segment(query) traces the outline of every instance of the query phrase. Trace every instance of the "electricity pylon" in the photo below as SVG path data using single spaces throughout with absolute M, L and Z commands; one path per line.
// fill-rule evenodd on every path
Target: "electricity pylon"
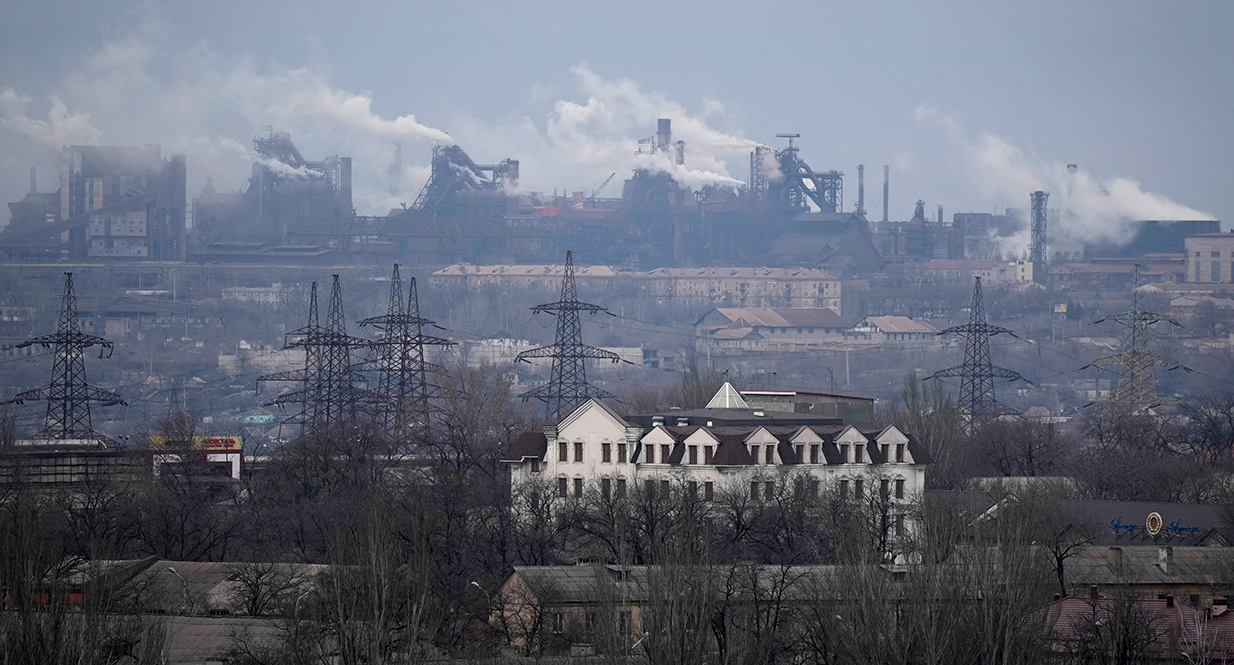
M 43 431 L 35 438 L 53 440 L 107 440 L 92 429 L 90 402 L 99 402 L 102 406 L 127 405 L 119 394 L 90 385 L 86 382 L 83 350 L 95 346 L 100 346 L 100 358 L 109 357 L 113 350 L 113 343 L 103 338 L 81 332 L 71 271 L 65 274 L 65 284 L 57 332 L 28 340 L 17 345 L 19 349 L 34 345 L 55 350 L 51 382 L 47 385 L 20 393 L 7 403 L 23 404 L 27 401 L 47 401 L 47 408 Z
M 1169 370 L 1180 369 L 1191 372 L 1173 359 L 1158 355 L 1148 350 L 1150 338 L 1148 327 L 1164 320 L 1175 326 L 1179 323 L 1144 309 L 1142 296 L 1140 266 L 1136 264 L 1133 275 L 1131 309 L 1111 317 L 1124 328 L 1119 353 L 1098 358 L 1085 367 L 1097 367 L 1105 369 L 1117 368 L 1118 378 L 1115 388 L 1105 395 L 1099 397 L 1094 401 L 1118 404 L 1136 412 L 1141 412 L 1151 407 L 1166 404 L 1177 404 L 1178 400 L 1171 396 L 1158 394 L 1156 388 L 1154 367 L 1161 366 Z M 1102 319 L 1094 323 L 1100 323 L 1107 319 Z
M 284 350 L 303 349 L 306 353 L 304 369 L 267 375 L 258 378 L 258 382 L 297 382 L 302 384 L 302 389 L 281 395 L 267 405 L 276 405 L 284 408 L 289 404 L 301 404 L 302 410 L 287 420 L 302 424 L 304 431 L 332 427 L 355 416 L 355 405 L 365 397 L 364 391 L 355 387 L 354 382 L 364 380 L 352 370 L 350 358 L 350 347 L 365 345 L 366 341 L 348 336 L 346 331 L 339 276 L 334 274 L 326 327 L 319 326 L 317 300 L 317 282 L 312 284 L 308 325 L 287 333 Z
M 516 361 L 529 362 L 537 358 L 552 358 L 552 368 L 549 382 L 524 394 L 524 400 L 535 398 L 545 403 L 547 419 L 559 419 L 589 399 L 611 397 L 609 393 L 586 382 L 586 359 L 601 359 L 617 363 L 622 360 L 616 353 L 582 344 L 580 312 L 586 312 L 593 315 L 601 312 L 611 314 L 607 309 L 601 306 L 578 301 L 575 282 L 572 251 L 567 251 L 561 293 L 559 301 L 532 307 L 533 314 L 548 313 L 558 316 L 555 343 L 551 346 L 535 348 L 518 354 Z
M 435 322 L 420 317 L 416 279 L 410 278 L 407 301 L 404 307 L 399 264 L 394 264 L 391 282 L 391 289 L 386 315 L 364 319 L 358 323 L 361 327 L 372 326 L 383 332 L 382 337 L 368 344 L 375 352 L 375 357 L 356 366 L 357 370 L 376 369 L 379 375 L 376 397 L 387 433 L 407 434 L 414 427 L 426 434 L 430 423 L 430 398 L 436 387 L 428 381 L 427 374 L 444 372 L 444 368 L 425 360 L 424 346 L 450 347 L 456 345 L 453 341 L 423 334 L 424 327 Z
M 961 383 L 958 407 L 967 417 L 966 429 L 971 432 L 987 422 L 1002 415 L 1016 415 L 1017 411 L 996 401 L 994 390 L 994 378 L 1014 380 L 1024 379 L 1018 372 L 992 365 L 990 354 L 989 337 L 1004 333 L 1016 337 L 1011 330 L 989 324 L 985 320 L 981 281 L 977 276 L 975 283 L 969 323 L 951 327 L 938 334 L 960 334 L 965 340 L 965 358 L 963 364 L 935 372 L 930 378 L 938 379 L 957 376 L 961 378 Z

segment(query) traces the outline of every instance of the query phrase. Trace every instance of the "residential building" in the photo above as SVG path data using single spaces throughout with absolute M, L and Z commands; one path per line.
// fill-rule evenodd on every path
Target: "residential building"
M 970 282 L 975 277 L 980 277 L 987 287 L 1007 286 L 1033 282 L 1033 267 L 1031 261 L 1023 260 L 1002 261 L 986 260 L 933 259 L 920 264 L 919 268 L 924 276 L 939 281 L 953 281 Z
M 1185 281 L 1191 283 L 1234 283 L 1234 233 L 1209 233 L 1184 237 L 1186 263 Z
M 588 490 L 615 497 L 638 492 L 667 492 L 683 478 L 689 491 L 708 501 L 722 493 L 746 493 L 755 500 L 767 500 L 793 485 L 793 490 L 818 495 L 825 491 L 858 498 L 879 492 L 891 503 L 897 531 L 904 529 L 905 508 L 924 488 L 926 466 L 931 462 L 929 454 L 917 441 L 893 426 L 880 430 L 863 430 L 838 418 L 751 408 L 731 384 L 725 384 L 705 409 L 621 417 L 601 401 L 589 400 L 555 425 L 517 438 L 506 457 L 514 487 L 527 482 L 563 499 L 581 499 Z
M 222 301 L 229 302 L 269 305 L 277 305 L 283 301 L 286 291 L 281 283 L 275 283 L 269 287 L 230 287 L 222 289 Z
M 661 305 L 672 304 L 684 306 L 719 304 L 735 307 L 760 307 L 825 308 L 839 312 L 841 305 L 841 282 L 825 270 L 814 268 L 716 268 L 661 268 L 639 276 L 643 289 Z

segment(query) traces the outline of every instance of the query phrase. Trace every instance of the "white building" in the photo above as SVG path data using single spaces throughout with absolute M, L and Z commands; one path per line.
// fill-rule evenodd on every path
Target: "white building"
M 561 499 L 582 498 L 589 487 L 597 487 L 602 496 L 622 497 L 633 490 L 654 491 L 677 479 L 709 501 L 722 492 L 740 491 L 759 501 L 770 497 L 787 483 L 816 495 L 828 490 L 859 499 L 880 491 L 892 502 L 895 515 L 923 491 L 929 455 L 919 443 L 895 427 L 862 431 L 835 418 L 751 409 L 727 382 L 705 410 L 669 412 L 666 416 L 650 416 L 650 426 L 625 420 L 600 401 L 590 399 L 554 427 L 524 435 L 514 442 L 507 457 L 513 487 L 521 483 L 538 483 Z

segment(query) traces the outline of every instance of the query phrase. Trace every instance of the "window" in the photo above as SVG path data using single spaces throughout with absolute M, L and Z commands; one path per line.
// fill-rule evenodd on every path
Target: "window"
M 805 460 L 804 445 L 797 445 L 793 447 L 794 454 L 798 462 L 804 462 Z
M 889 479 L 880 479 L 880 494 L 881 498 L 885 500 L 889 497 Z
M 905 523 L 903 514 L 897 514 L 895 517 L 895 535 L 898 537 L 903 537 L 905 534 Z
M 623 443 L 619 443 L 617 446 L 617 462 L 623 464 L 627 462 L 627 444 Z
M 616 480 L 616 494 L 617 498 L 621 499 L 626 497 L 626 481 L 623 477 Z
M 1214 258 L 1218 258 L 1222 255 L 1220 251 L 1212 251 L 1211 253 L 1211 257 Z
M 1197 258 L 1201 257 L 1201 253 L 1200 251 L 1196 251 L 1195 253 L 1195 257 Z
M 692 445 L 688 447 L 689 460 L 689 464 L 694 465 L 698 464 L 698 446 Z
M 819 464 L 819 452 L 820 446 L 816 444 L 810 446 L 810 464 Z
M 846 464 L 850 462 L 849 457 L 849 444 L 840 444 L 840 451 L 841 463 Z
M 1211 282 L 1221 282 L 1221 277 L 1220 262 L 1214 261 L 1211 264 Z
M 897 444 L 896 449 L 896 463 L 903 463 L 905 460 L 905 444 Z
M 612 445 L 608 442 L 602 442 L 602 463 L 611 463 L 611 449 Z
M 655 480 L 645 480 L 645 493 L 647 498 L 650 499 L 654 498 L 655 494 Z
M 583 442 L 574 442 L 574 461 L 577 463 L 581 463 L 583 460 Z
M 859 464 L 864 463 L 864 444 L 857 444 L 854 448 L 854 462 Z
M 561 498 L 566 498 L 568 495 L 568 482 L 567 478 L 561 477 L 558 480 L 558 496 Z
M 712 501 L 714 497 L 714 487 L 712 481 L 704 481 L 704 500 L 708 501 Z
M 819 493 L 820 485 L 819 481 L 816 479 L 812 479 L 809 484 L 810 490 L 810 496 L 817 497 Z
M 765 448 L 765 460 L 766 464 L 770 465 L 775 464 L 775 447 L 772 445 L 767 445 Z
M 583 494 L 583 482 L 582 478 L 577 478 L 577 477 L 573 479 L 574 497 L 577 498 L 582 498 Z
M 662 499 L 668 499 L 670 495 L 670 480 L 660 480 L 660 494 Z
M 764 485 L 765 497 L 770 500 L 775 494 L 775 487 L 774 482 L 770 481 L 766 481 Z
M 697 490 L 698 486 L 697 481 L 690 480 L 687 484 L 689 495 L 691 499 L 697 498 L 698 494 Z
M 754 465 L 760 463 L 760 457 L 761 451 L 760 446 L 752 445 L 750 449 Z
M 538 473 L 540 470 L 540 463 L 539 459 L 532 459 L 530 469 L 532 473 Z
M 568 462 L 568 444 L 565 442 L 560 442 L 558 445 L 558 462 Z
M 704 449 L 704 464 L 711 465 L 713 462 L 714 447 L 710 446 L 706 446 Z
M 750 487 L 751 494 L 751 498 L 756 501 L 759 500 L 759 483 L 756 481 L 752 481 Z
M 897 479 L 895 482 L 895 499 L 903 499 L 904 497 L 905 479 Z
M 864 479 L 859 478 L 855 480 L 855 494 L 857 499 L 860 500 L 864 498 Z
M 531 508 L 533 512 L 538 512 L 540 508 L 540 494 L 537 492 L 532 492 L 530 496 L 530 502 Z
M 655 464 L 655 446 L 651 445 L 647 445 L 645 448 L 645 458 L 644 462 L 648 464 Z
M 560 612 L 553 613 L 553 632 L 556 634 L 562 634 L 565 630 L 565 619 L 564 614 Z
M 842 479 L 839 484 L 839 494 L 841 499 L 847 499 L 849 490 L 849 481 L 846 479 Z
M 601 481 L 601 491 L 603 498 L 608 499 L 611 494 L 611 480 L 608 478 L 603 478 Z
M 670 460 L 671 454 L 669 445 L 660 445 L 660 464 L 670 464 Z
M 1201 282 L 1201 265 L 1199 261 L 1196 261 L 1194 268 L 1194 282 Z M 1199 252 L 1197 252 L 1197 257 L 1199 256 Z
M 889 454 L 890 448 L 889 444 L 882 444 L 880 448 L 881 455 L 884 462 L 889 462 L 890 460 Z

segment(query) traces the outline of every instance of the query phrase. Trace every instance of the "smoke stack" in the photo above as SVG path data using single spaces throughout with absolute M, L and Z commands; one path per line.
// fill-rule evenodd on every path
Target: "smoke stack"
M 883 201 L 883 211 L 882 222 L 888 222 L 889 190 L 889 165 L 884 165 Z
M 340 158 L 340 178 L 339 189 L 341 211 L 344 216 L 350 216 L 354 214 L 352 184 L 352 161 L 350 157 Z
M 944 209 L 942 204 L 937 205 L 937 223 L 942 226 L 944 219 Z
M 658 119 L 658 128 L 656 138 L 656 146 L 658 150 L 667 150 L 671 143 L 671 119 Z
M 860 215 L 865 215 L 864 200 L 864 164 L 858 164 L 858 195 L 857 208 L 856 212 Z
M 402 173 L 402 156 L 401 143 L 395 142 L 392 159 L 389 169 L 389 194 L 394 197 L 399 196 L 401 189 L 400 185 Z
M 675 161 L 677 165 L 684 165 L 684 160 L 685 142 L 678 140 L 675 145 Z
M 508 159 L 508 165 L 506 179 L 510 187 L 517 188 L 520 175 L 520 164 L 519 160 L 513 159 Z

